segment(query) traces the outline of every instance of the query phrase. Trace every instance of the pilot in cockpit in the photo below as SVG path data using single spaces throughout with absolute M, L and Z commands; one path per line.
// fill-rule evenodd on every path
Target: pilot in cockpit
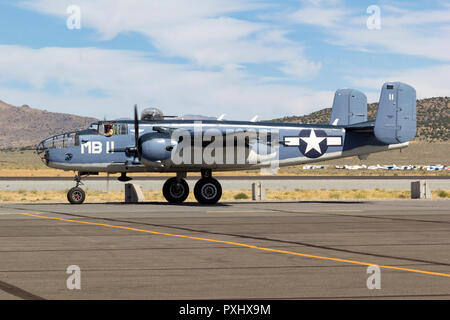
M 104 127 L 104 135 L 105 137 L 109 137 L 113 135 L 114 134 L 113 127 L 112 125 L 108 124 L 107 123 Z

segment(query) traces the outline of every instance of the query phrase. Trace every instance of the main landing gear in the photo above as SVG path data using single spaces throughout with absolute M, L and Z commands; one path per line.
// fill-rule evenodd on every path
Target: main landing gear
M 194 195 L 197 201 L 202 204 L 215 204 L 220 200 L 222 193 L 222 188 L 220 184 L 216 179 L 212 178 L 211 171 L 210 169 L 201 169 L 202 178 L 195 184 L 194 191 Z M 163 186 L 163 195 L 169 203 L 181 203 L 185 201 L 189 194 L 189 187 L 185 179 L 186 175 L 185 173 L 179 173 L 176 177 L 168 179 Z

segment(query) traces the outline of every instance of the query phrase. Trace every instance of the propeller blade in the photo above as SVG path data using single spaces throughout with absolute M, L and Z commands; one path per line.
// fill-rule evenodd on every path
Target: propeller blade
M 139 130 L 139 124 L 138 113 L 137 106 L 135 103 L 134 110 L 134 117 L 135 141 L 135 147 L 138 148 Z
M 134 162 L 138 162 L 135 160 L 139 159 L 140 161 L 139 146 L 139 124 L 138 111 L 137 104 L 135 104 L 134 109 L 134 121 L 135 137 L 134 156 Z

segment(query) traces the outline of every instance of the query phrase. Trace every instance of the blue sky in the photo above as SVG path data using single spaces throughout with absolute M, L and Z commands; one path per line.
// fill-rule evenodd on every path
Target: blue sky
M 420 98 L 450 95 L 450 1 L 384 1 L 304 0 L 276 1 L 254 0 L 169 0 L 163 1 L 125 0 L 26 0 L 20 1 L 2 0 L 0 4 L 0 100 L 16 105 L 26 104 L 51 111 L 110 118 L 130 116 L 135 102 L 142 108 L 154 106 L 171 115 L 200 114 L 215 116 L 225 113 L 229 119 L 249 119 L 256 115 L 263 119 L 308 113 L 331 105 L 334 91 L 339 88 L 352 87 L 366 92 L 370 102 L 377 101 L 381 84 L 386 81 L 404 81 L 414 86 Z M 80 7 L 81 29 L 68 30 L 66 22 L 69 17 L 67 9 L 71 4 Z M 366 11 L 373 5 L 380 9 L 379 29 L 370 30 L 366 23 L 372 14 Z

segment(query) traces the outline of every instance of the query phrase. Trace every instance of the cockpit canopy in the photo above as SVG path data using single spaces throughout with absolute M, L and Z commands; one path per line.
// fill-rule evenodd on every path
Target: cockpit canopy
M 110 135 L 128 135 L 128 124 L 124 122 L 110 121 L 100 121 L 95 123 L 90 124 L 89 128 L 84 130 L 68 132 L 53 136 L 44 140 L 40 142 L 37 146 L 38 153 L 49 149 L 58 148 L 67 148 L 80 145 L 80 136 L 87 135 L 103 135 L 108 136 L 107 133 L 110 132 Z
M 164 116 L 162 111 L 156 108 L 147 108 L 143 110 L 141 114 L 141 120 L 146 121 L 155 121 L 164 120 Z
M 107 133 L 111 128 L 114 135 L 124 135 L 128 134 L 128 124 L 123 122 L 111 121 L 98 121 L 100 122 L 93 123 L 90 125 L 88 130 L 93 130 L 95 134 L 99 134 L 103 135 Z

